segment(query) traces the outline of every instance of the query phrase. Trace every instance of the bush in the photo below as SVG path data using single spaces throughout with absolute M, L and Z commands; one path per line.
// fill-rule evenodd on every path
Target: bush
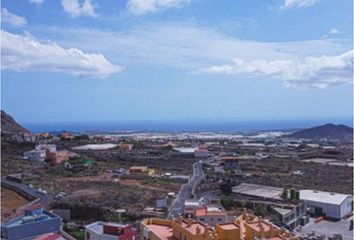
M 222 196 L 220 200 L 223 207 L 228 210 L 229 209 L 233 207 L 234 206 L 234 202 L 232 197 L 231 196 L 227 196 L 226 195 Z

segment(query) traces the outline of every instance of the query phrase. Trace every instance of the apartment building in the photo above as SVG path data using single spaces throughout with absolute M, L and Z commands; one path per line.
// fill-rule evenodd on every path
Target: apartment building
M 179 218 L 175 220 L 152 219 L 147 219 L 142 222 L 142 234 L 144 240 L 168 240 L 172 239 L 179 240 L 236 240 L 267 239 L 271 239 L 297 240 L 298 238 L 293 234 L 285 229 L 281 229 L 273 224 L 261 218 L 246 213 L 242 213 L 233 223 L 216 224 L 215 227 L 211 227 L 207 224 L 202 223 L 191 219 L 185 219 Z

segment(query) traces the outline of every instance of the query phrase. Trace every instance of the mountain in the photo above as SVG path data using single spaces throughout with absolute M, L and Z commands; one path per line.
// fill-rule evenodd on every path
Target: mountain
M 332 139 L 344 141 L 349 141 L 353 140 L 353 128 L 350 127 L 345 125 L 326 124 L 324 125 L 318 126 L 302 130 L 289 135 L 287 136 L 293 138 L 314 139 Z
M 2 110 L 1 111 L 1 131 L 4 133 L 9 133 L 13 134 L 18 133 L 30 133 L 30 131 L 29 131 L 16 122 L 12 117 Z

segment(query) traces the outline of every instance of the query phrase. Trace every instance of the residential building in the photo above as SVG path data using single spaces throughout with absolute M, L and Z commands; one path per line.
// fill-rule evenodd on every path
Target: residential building
M 123 150 L 127 151 L 128 150 L 132 150 L 134 146 L 133 144 L 129 144 L 125 143 L 126 144 L 120 144 L 119 147 L 120 150 Z
M 227 212 L 220 206 L 205 206 L 204 208 L 196 210 L 195 212 L 195 216 L 196 220 L 204 223 L 209 225 L 210 226 L 214 226 L 217 224 L 224 224 L 229 222 L 229 218 Z
M 249 240 L 257 238 L 260 239 L 267 239 L 278 240 L 282 239 L 287 240 L 295 240 L 299 239 L 295 235 L 284 229 L 280 229 L 280 228 L 267 221 L 252 215 L 243 212 L 233 223 L 220 224 L 216 224 L 214 229 L 206 224 L 190 219 L 184 219 L 180 218 L 173 220 L 156 219 L 154 218 L 147 219 L 142 222 L 142 232 L 144 240 L 169 240 L 171 239 L 178 240 Z
M 312 190 L 300 190 L 300 199 L 304 201 L 308 209 L 310 214 L 317 216 L 325 216 L 328 218 L 337 219 L 341 219 L 352 211 L 353 211 L 353 196 L 344 194 L 328 192 Z
M 221 159 L 224 165 L 224 169 L 225 171 L 234 170 L 240 170 L 240 162 L 239 164 L 240 158 L 238 157 L 224 157 Z
M 132 225 L 128 224 L 107 223 L 107 222 L 98 221 L 88 225 L 85 228 L 85 239 L 88 240 L 137 240 L 138 238 L 138 233 L 137 229 L 132 227 Z
M 44 150 L 32 150 L 24 152 L 24 157 L 28 159 L 28 160 L 39 161 L 44 161 L 46 157 L 46 151 Z
M 33 238 L 40 235 L 50 233 L 59 233 L 61 226 L 61 221 L 60 217 L 55 214 L 50 212 L 44 211 L 40 204 L 36 204 L 25 210 L 25 215 L 17 217 L 1 225 L 1 239 L 24 239 Z
M 71 156 L 72 157 L 76 155 L 76 154 L 71 152 L 67 150 L 59 150 L 61 151 L 50 152 L 48 153 L 47 151 L 47 158 L 46 156 L 47 161 L 55 165 L 56 164 L 60 164 L 64 162 L 69 160 Z

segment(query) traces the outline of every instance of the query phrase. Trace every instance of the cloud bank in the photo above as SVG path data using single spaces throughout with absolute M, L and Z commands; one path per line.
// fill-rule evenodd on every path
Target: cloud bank
M 287 9 L 297 7 L 301 8 L 308 7 L 315 5 L 319 0 L 284 0 L 282 7 L 283 8 Z
M 16 27 L 21 27 L 26 25 L 27 23 L 26 19 L 23 17 L 17 15 L 13 13 L 12 13 L 5 8 L 1 8 L 1 21 L 4 23 L 6 23 Z
M 313 87 L 322 89 L 338 85 L 352 83 L 353 79 L 353 49 L 340 55 L 334 56 L 325 56 L 307 57 L 303 59 L 293 60 L 275 60 L 267 61 L 262 59 L 250 61 L 245 61 L 239 58 L 235 58 L 232 64 L 208 67 L 200 69 L 199 72 L 203 73 L 222 74 L 240 74 L 260 76 L 272 76 L 284 80 L 287 86 L 297 86 L 309 88 Z
M 78 1 L 80 0 L 61 0 L 61 4 L 65 12 L 67 12 L 71 17 L 88 16 L 92 17 L 96 17 L 98 16 L 95 11 L 93 3 L 92 4 L 91 0 L 84 0 L 83 4 Z
M 190 3 L 191 0 L 128 0 L 127 4 L 127 8 L 128 12 L 134 15 L 142 15 L 150 13 L 152 13 L 170 8 L 178 8 Z
M 56 72 L 62 72 L 69 73 L 76 76 L 83 76 L 103 78 L 115 73 L 122 71 L 122 67 L 110 63 L 102 54 L 92 53 L 85 53 L 76 48 L 72 48 L 66 49 L 54 43 L 48 43 L 44 44 L 34 39 L 10 33 L 3 30 L 2 29 L 1 34 L 2 68 L 18 71 L 25 71 L 30 70 Z

